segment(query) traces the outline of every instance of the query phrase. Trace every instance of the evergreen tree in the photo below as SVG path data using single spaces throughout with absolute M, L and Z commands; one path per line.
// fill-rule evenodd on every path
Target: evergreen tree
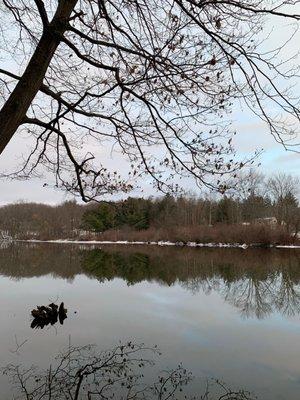
M 83 214 L 83 227 L 87 229 L 87 230 L 91 230 L 95 232 L 101 232 L 111 228 L 115 227 L 116 208 L 114 204 L 102 202 L 96 210 L 90 210 Z

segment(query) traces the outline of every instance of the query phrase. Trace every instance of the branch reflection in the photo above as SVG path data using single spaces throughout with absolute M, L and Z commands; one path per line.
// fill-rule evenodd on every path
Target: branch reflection
M 156 347 L 147 347 L 143 344 L 138 344 L 131 342 L 118 345 L 108 351 L 97 352 L 94 346 L 73 347 L 69 346 L 67 350 L 60 353 L 56 358 L 55 363 L 43 372 L 36 367 L 25 368 L 19 365 L 10 364 L 3 369 L 3 373 L 9 377 L 12 385 L 12 394 L 14 399 L 39 400 L 47 399 L 64 400 L 70 399 L 75 400 L 83 399 L 92 400 L 104 399 L 143 400 L 193 399 L 206 400 L 250 400 L 254 398 L 249 393 L 242 390 L 234 391 L 218 380 L 211 381 L 203 388 L 199 388 L 196 396 L 189 393 L 189 385 L 194 377 L 180 363 L 175 369 L 165 370 L 156 374 L 151 379 L 147 374 L 148 370 L 155 366 L 157 356 L 160 354 Z

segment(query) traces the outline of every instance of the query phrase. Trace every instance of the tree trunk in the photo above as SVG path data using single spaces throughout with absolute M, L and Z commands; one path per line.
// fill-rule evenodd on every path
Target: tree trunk
M 55 14 L 50 24 L 45 28 L 38 44 L 23 74 L 6 102 L 0 112 L 0 154 L 1 154 L 25 118 L 27 111 L 40 88 L 46 73 L 47 69 L 60 42 L 60 38 L 65 32 L 67 28 L 69 18 L 78 0 L 60 0 Z

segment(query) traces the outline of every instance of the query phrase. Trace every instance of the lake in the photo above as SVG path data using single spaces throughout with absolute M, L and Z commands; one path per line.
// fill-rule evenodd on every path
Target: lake
M 153 246 L 89 246 L 54 244 L 20 244 L 7 245 L 0 250 L 0 299 L 1 309 L 0 352 L 1 368 L 10 363 L 26 366 L 34 365 L 43 369 L 54 363 L 54 356 L 65 347 L 95 344 L 101 349 L 109 349 L 120 341 L 132 341 L 158 347 L 163 354 L 157 360 L 159 369 L 174 368 L 180 363 L 190 370 L 195 378 L 190 384 L 188 391 L 199 396 L 205 388 L 207 379 L 220 379 L 233 389 L 246 389 L 262 400 L 299 399 L 300 383 L 300 251 L 294 250 L 164 248 Z M 59 322 L 40 329 L 31 329 L 31 310 L 38 305 L 47 305 L 52 302 L 63 302 L 68 311 L 62 326 Z M 0 377 L 1 399 L 10 399 L 19 389 L 11 387 L 10 376 L 5 375 Z

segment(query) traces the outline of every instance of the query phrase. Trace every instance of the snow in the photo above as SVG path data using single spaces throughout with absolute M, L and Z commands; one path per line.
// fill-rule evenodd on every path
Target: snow
M 16 240 L 20 242 L 39 243 L 49 243 L 68 244 L 91 245 L 136 245 L 165 246 L 187 247 L 200 248 L 235 248 L 246 249 L 250 247 L 256 247 L 253 245 L 242 244 L 236 243 L 208 243 L 186 242 L 188 243 L 181 242 L 159 241 L 108 241 L 86 240 L 72 240 L 68 239 L 48 240 L 43 240 L 32 239 L 28 240 Z M 275 245 L 277 246 L 270 245 L 269 247 L 280 249 L 300 249 L 300 245 Z
M 277 245 L 276 248 L 281 248 L 286 249 L 284 248 L 291 249 L 300 249 L 300 245 Z
M 181 242 L 159 241 L 158 242 L 154 241 L 147 241 L 149 242 L 141 241 L 100 241 L 92 240 L 88 241 L 80 240 L 58 239 L 59 240 L 41 240 L 32 239 L 28 240 L 20 240 L 21 242 L 38 243 L 49 243 L 72 244 L 77 244 L 100 245 L 157 245 L 159 246 L 194 247 L 223 248 L 238 248 L 247 249 L 249 245 L 245 244 L 233 243 L 234 244 L 228 243 L 206 243 L 186 242 L 188 243 Z

